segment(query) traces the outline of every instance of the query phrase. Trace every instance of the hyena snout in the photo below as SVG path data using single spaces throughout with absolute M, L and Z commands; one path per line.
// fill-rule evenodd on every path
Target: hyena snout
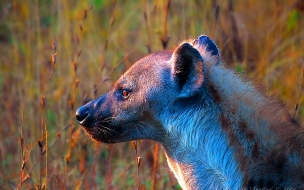
M 106 95 L 104 95 L 99 98 L 95 100 L 93 100 L 89 102 L 77 109 L 76 114 L 76 119 L 80 125 L 81 125 L 86 128 L 91 128 L 96 127 L 107 115 L 109 118 L 109 109 L 112 107 L 106 104 L 105 105 Z

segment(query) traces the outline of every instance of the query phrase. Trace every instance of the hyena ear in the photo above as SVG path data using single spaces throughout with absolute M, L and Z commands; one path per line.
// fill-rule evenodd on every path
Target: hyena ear
M 171 59 L 173 79 L 175 83 L 177 83 L 178 86 L 181 91 L 180 92 L 180 97 L 188 97 L 193 95 L 197 93 L 202 87 L 204 80 L 204 73 L 203 60 L 199 52 L 188 43 L 183 43 L 176 48 Z
M 214 60 L 216 65 L 220 63 L 220 52 L 217 46 L 213 40 L 207 36 L 205 35 L 201 35 L 196 39 L 191 42 L 191 43 L 195 49 L 196 48 L 199 51 L 203 58 L 210 58 Z

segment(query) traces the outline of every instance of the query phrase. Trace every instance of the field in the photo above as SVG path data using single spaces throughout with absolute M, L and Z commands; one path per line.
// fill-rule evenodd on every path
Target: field
M 12 0 L 1 0 L 0 6 L 0 189 L 180 189 L 168 168 L 162 147 L 154 142 L 148 141 L 140 141 L 109 145 L 97 143 L 88 137 L 75 120 L 75 110 L 85 102 L 101 95 L 111 88 L 112 83 L 135 62 L 142 57 L 150 53 L 172 48 L 185 39 L 195 38 L 202 34 L 207 34 L 218 44 L 225 64 L 243 76 L 263 86 L 266 94 L 275 96 L 282 100 L 291 114 L 297 119 L 304 119 L 304 96 L 302 90 L 304 71 L 304 0 L 275 0 L 271 1 L 255 0 L 227 0 L 223 1 L 203 0 L 188 1 L 184 0 L 127 1 L 115 0 L 62 1 L 58 0 L 49 1 L 35 0 L 30 1 Z

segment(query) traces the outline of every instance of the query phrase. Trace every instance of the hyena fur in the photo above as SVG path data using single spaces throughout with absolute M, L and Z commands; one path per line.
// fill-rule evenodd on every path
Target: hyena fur
M 168 164 L 183 189 L 248 189 L 266 188 L 271 189 L 289 188 L 304 189 L 304 129 L 288 113 L 284 107 L 262 93 L 250 82 L 243 80 L 234 72 L 223 66 L 217 45 L 207 36 L 203 35 L 192 41 L 184 42 L 174 49 L 151 54 L 137 61 L 124 75 L 120 77 L 109 92 L 79 108 L 76 113 L 76 118 L 90 136 L 97 141 L 108 143 L 115 143 L 143 139 L 154 140 L 162 144 L 165 150 Z

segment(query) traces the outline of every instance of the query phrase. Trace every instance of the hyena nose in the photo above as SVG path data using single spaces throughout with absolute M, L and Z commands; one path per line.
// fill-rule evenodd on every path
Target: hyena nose
M 90 113 L 85 109 L 82 107 L 80 108 L 76 111 L 76 119 L 80 125 L 85 126 L 88 124 L 89 124 Z

